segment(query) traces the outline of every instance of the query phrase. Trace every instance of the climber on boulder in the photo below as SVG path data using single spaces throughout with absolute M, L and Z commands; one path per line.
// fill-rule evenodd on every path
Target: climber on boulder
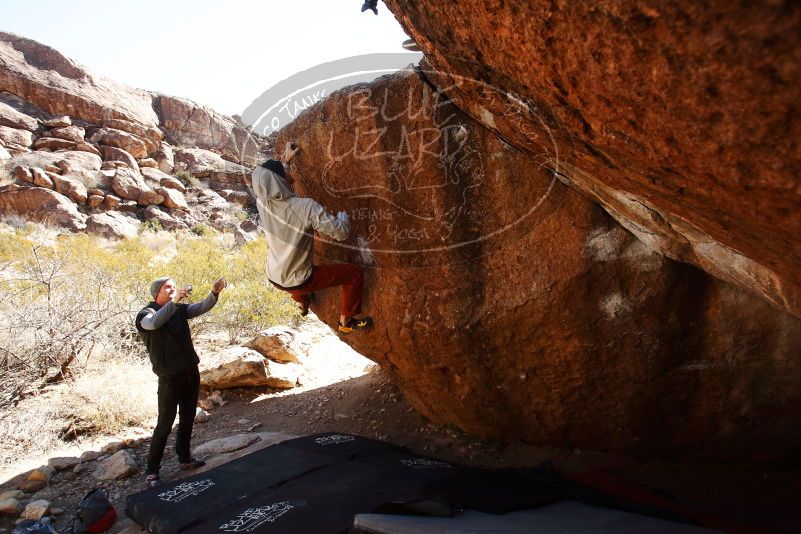
M 312 257 L 313 236 L 315 230 L 338 241 L 344 241 L 350 233 L 350 223 L 347 213 L 343 211 L 336 216 L 331 215 L 317 202 L 310 198 L 299 197 L 290 189 L 294 181 L 289 169 L 289 162 L 299 149 L 288 143 L 282 161 L 267 160 L 252 172 L 252 184 L 262 225 L 266 233 L 268 244 L 267 277 L 274 286 L 289 293 L 292 299 L 297 302 L 302 315 L 307 315 L 309 305 L 315 291 L 342 285 L 341 303 L 338 330 L 343 335 L 372 327 L 372 319 L 368 316 L 361 316 L 361 310 L 364 276 L 363 268 L 359 265 L 339 264 L 313 264 Z

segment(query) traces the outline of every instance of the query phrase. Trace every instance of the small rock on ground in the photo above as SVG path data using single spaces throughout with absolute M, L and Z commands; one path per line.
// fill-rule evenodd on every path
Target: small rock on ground
M 194 419 L 195 423 L 205 423 L 209 421 L 209 413 L 202 408 L 197 408 L 196 414 Z
M 24 480 L 17 485 L 18 489 L 26 493 L 34 493 L 42 489 L 47 486 L 46 482 L 42 480 Z
M 100 463 L 97 467 L 94 473 L 94 477 L 99 480 L 118 480 L 127 478 L 139 471 L 138 463 L 131 453 L 126 450 L 120 450 L 110 457 Z
M 58 471 L 61 471 L 73 468 L 73 467 L 79 463 L 79 458 L 75 457 L 55 457 L 48 460 L 48 466 Z
M 19 501 L 15 498 L 8 498 L 4 499 L 0 499 L 0 515 L 18 515 L 22 511 L 22 507 Z
M 38 520 L 42 518 L 48 511 L 50 507 L 50 502 L 46 500 L 35 500 L 28 503 L 21 515 L 22 519 Z
M 55 473 L 55 469 L 47 466 L 42 466 L 31 471 L 31 472 L 27 478 L 32 481 L 40 481 L 49 482 L 54 473 Z
M 79 458 L 79 462 L 86 462 L 94 460 L 101 456 L 101 453 L 98 451 L 86 451 L 81 454 Z
M 198 456 L 211 456 L 235 451 L 246 447 L 260 440 L 260 436 L 249 434 L 238 434 L 213 440 L 205 443 L 195 448 L 194 454 Z

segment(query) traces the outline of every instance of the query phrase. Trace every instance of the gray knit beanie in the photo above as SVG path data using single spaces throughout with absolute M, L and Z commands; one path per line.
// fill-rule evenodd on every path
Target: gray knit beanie
M 151 284 L 150 287 L 150 293 L 154 299 L 156 297 L 164 283 L 173 278 L 166 276 L 155 279 Z

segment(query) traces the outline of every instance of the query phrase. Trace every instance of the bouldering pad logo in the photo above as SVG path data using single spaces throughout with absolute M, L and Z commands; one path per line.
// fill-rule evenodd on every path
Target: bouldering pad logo
M 350 435 L 345 435 L 334 434 L 327 436 L 323 436 L 315 439 L 315 442 L 320 445 L 325 446 L 335 444 L 340 444 L 355 441 L 355 437 Z
M 195 496 L 207 490 L 215 484 L 211 479 L 201 480 L 202 481 L 186 482 L 182 483 L 167 491 L 158 494 L 158 498 L 164 501 L 177 503 L 189 497 Z
M 237 515 L 237 517 L 219 526 L 219 530 L 227 532 L 252 532 L 261 525 L 268 522 L 272 523 L 292 509 L 295 508 L 295 504 L 285 501 L 259 507 L 249 508 Z
M 406 466 L 415 469 L 446 469 L 454 467 L 447 462 L 441 461 L 432 460 L 420 458 L 421 459 L 405 460 L 401 460 L 401 463 Z

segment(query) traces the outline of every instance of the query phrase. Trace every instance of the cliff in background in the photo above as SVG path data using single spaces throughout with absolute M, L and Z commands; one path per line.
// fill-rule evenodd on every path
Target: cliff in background
M 13 215 L 77 231 L 87 230 L 118 238 L 135 235 L 141 221 L 151 221 L 168 230 L 193 228 L 200 223 L 237 232 L 241 240 L 257 227 L 252 220 L 239 229 L 240 222 L 228 212 L 229 204 L 248 206 L 252 201 L 248 189 L 250 169 L 271 150 L 270 143 L 235 120 L 185 99 L 152 93 L 97 76 L 50 47 L 14 34 L 0 32 L 0 164 L 15 181 L 0 188 L 0 207 L 5 216 Z M 189 184 L 188 177 L 204 180 Z

